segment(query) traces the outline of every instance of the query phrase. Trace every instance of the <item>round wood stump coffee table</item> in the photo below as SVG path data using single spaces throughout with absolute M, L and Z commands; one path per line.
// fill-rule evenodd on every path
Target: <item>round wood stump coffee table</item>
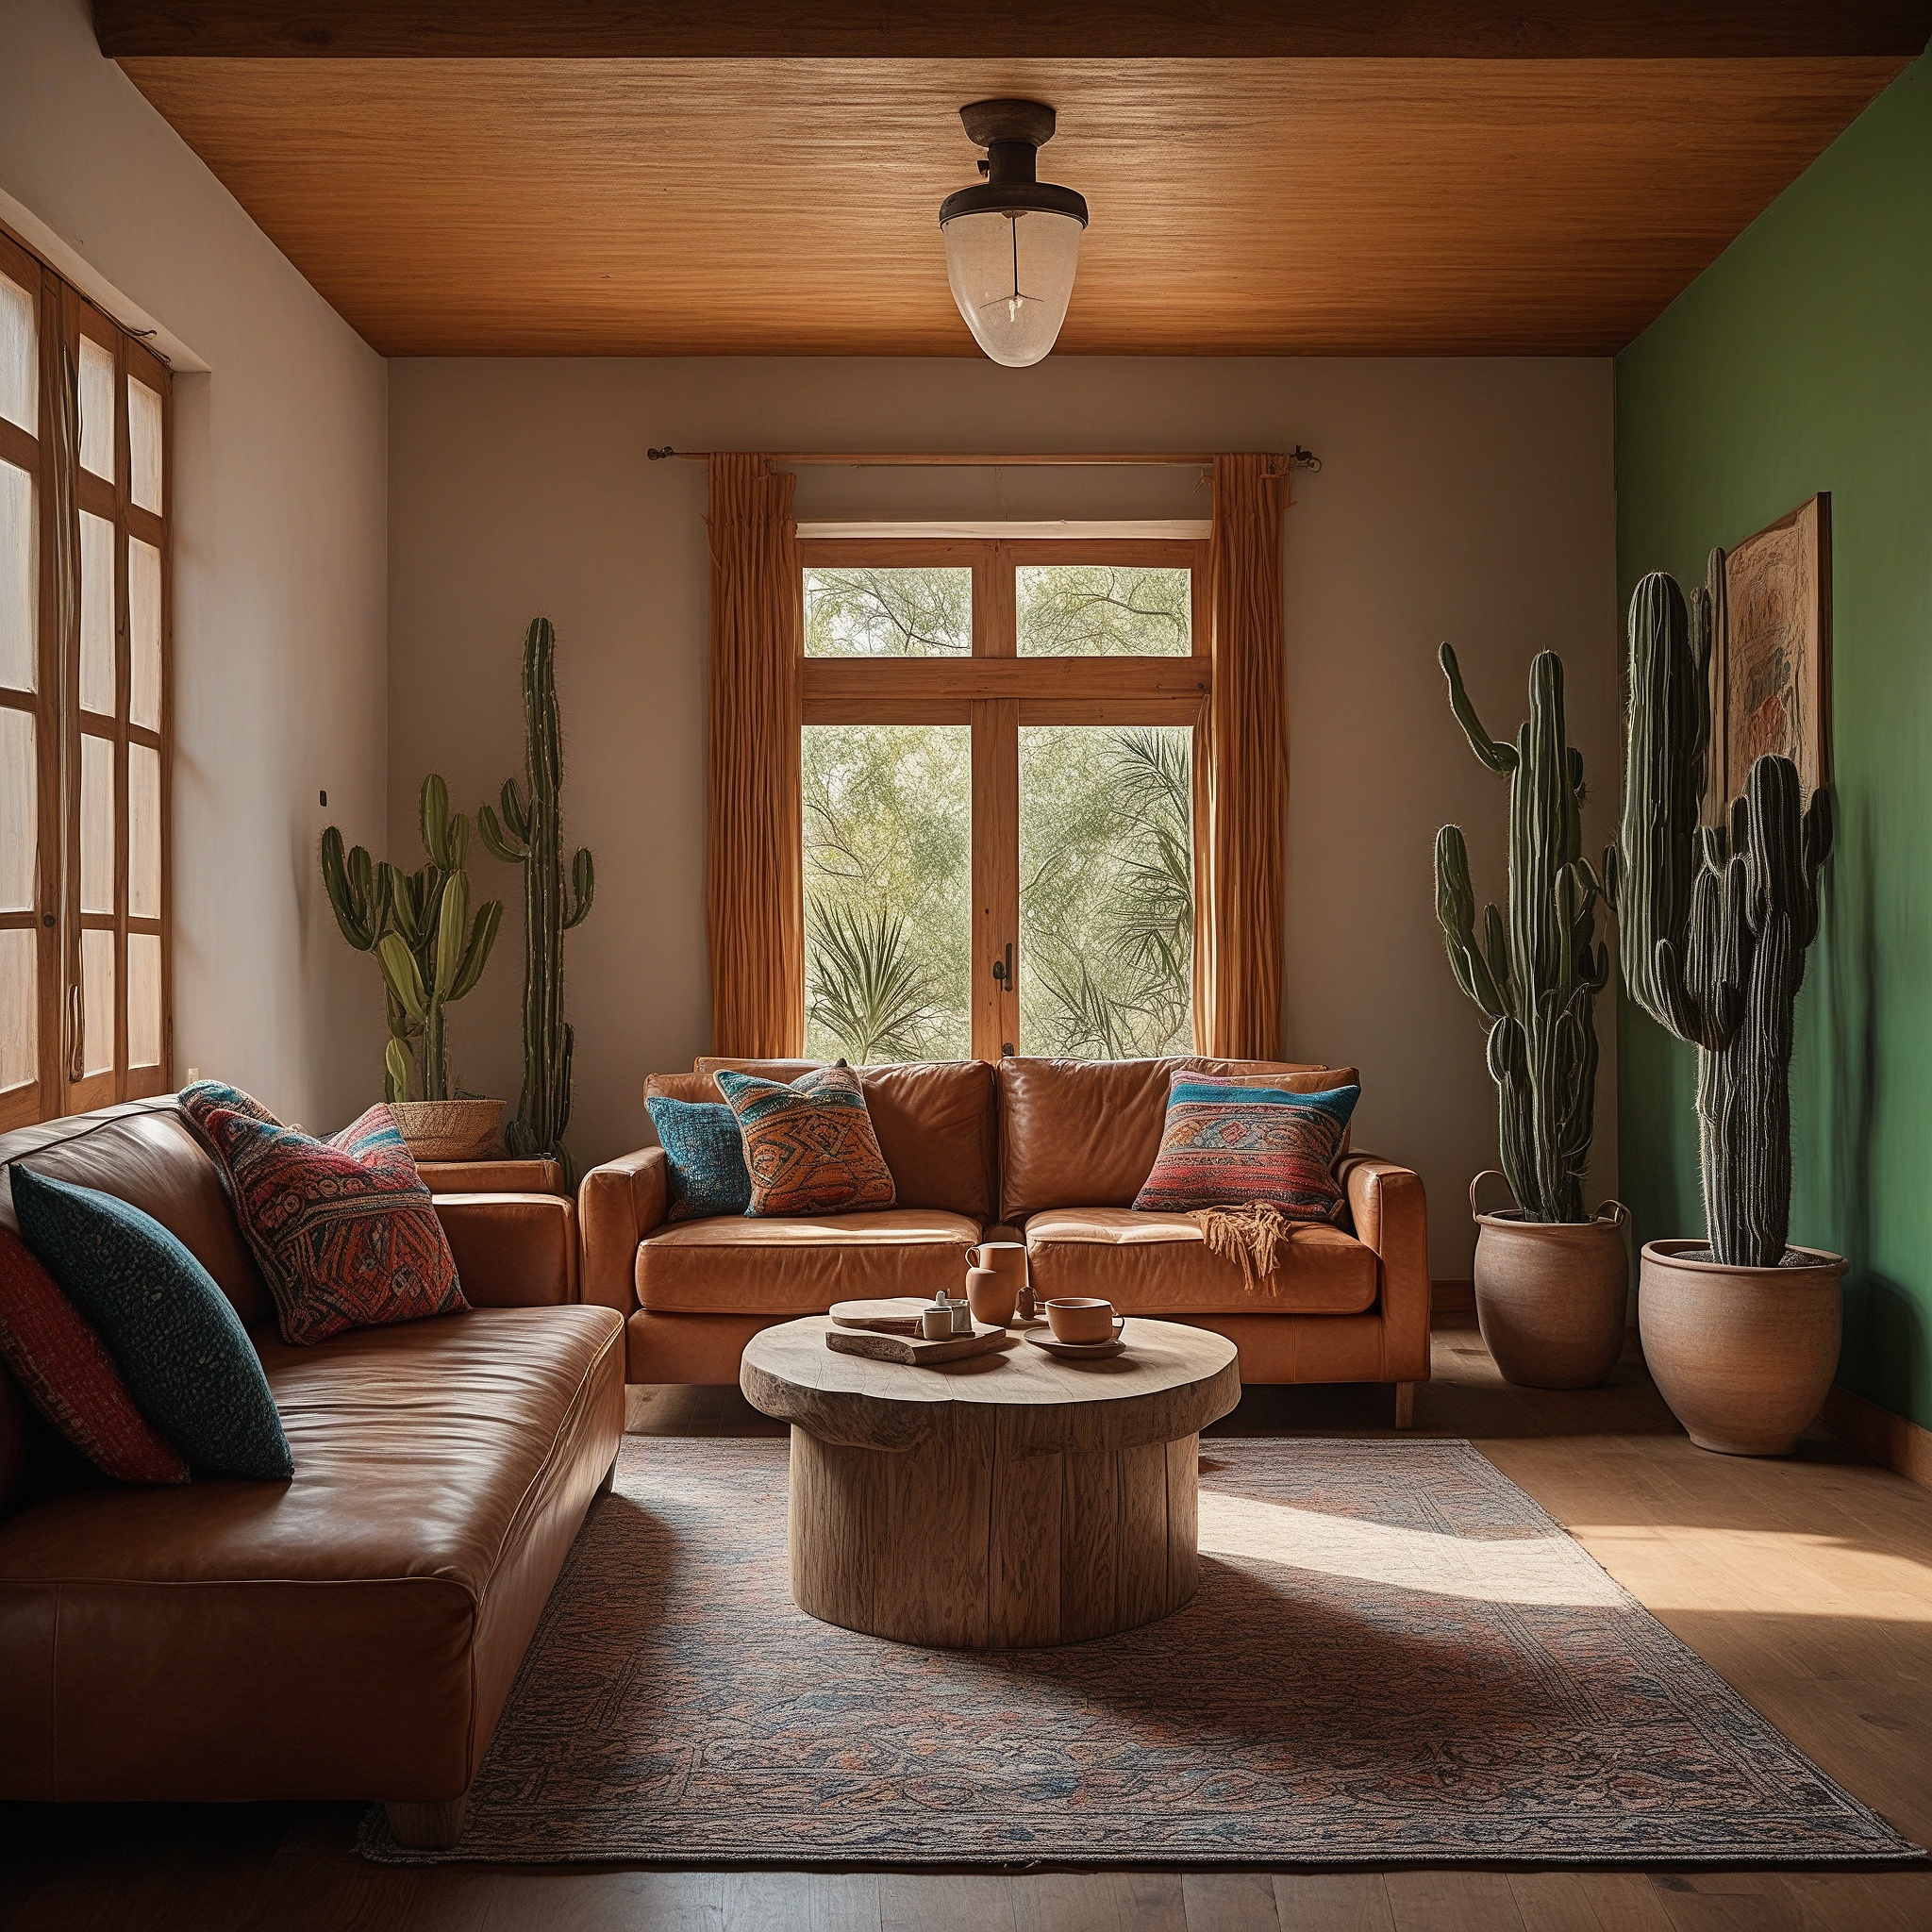
M 756 1408 L 791 1424 L 789 1533 L 791 1590 L 797 1606 L 823 1621 L 908 1643 L 935 1647 L 999 1648 L 1068 1643 L 1127 1630 L 1177 1610 L 1197 1590 L 1197 1433 L 1234 1407 L 1241 1394 L 1236 1347 L 1222 1336 L 1182 1324 L 1131 1318 L 1124 1328 L 1125 1354 L 1098 1359 L 1060 1360 L 1015 1337 L 1004 1351 L 924 1369 L 836 1353 L 825 1346 L 826 1317 L 809 1317 L 760 1331 L 743 1351 L 740 1387 Z

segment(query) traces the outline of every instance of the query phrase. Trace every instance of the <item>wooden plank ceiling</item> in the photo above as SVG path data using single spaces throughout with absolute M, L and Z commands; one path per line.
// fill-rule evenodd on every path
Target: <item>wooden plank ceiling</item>
M 1041 172 L 1087 194 L 1093 216 L 1059 353 L 1610 353 L 1629 341 L 1898 74 L 1932 27 L 1932 0 L 1836 6 L 1674 7 L 1622 0 L 1539 9 L 1383 4 L 1336 21 L 1239 0 L 1188 16 L 1156 6 L 955 10 L 929 24 L 895 0 L 840 0 L 803 15 L 750 4 L 706 12 L 573 0 L 544 9 L 483 0 L 458 11 L 423 0 L 96 0 L 100 42 L 325 296 L 384 354 L 975 354 L 948 295 L 935 213 L 943 194 L 976 178 L 956 109 L 989 93 L 1024 93 L 1055 104 L 1061 126 Z M 1174 46 L 1225 47 L 1232 30 L 1262 58 L 1175 58 Z M 997 51 L 968 55 L 959 22 Z

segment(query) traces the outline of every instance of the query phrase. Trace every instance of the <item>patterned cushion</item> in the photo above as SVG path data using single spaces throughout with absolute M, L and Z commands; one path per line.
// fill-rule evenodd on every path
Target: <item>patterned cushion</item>
M 790 1086 L 723 1069 L 713 1075 L 737 1117 L 751 1185 L 750 1215 L 779 1216 L 891 1208 L 895 1203 L 894 1182 L 878 1146 L 857 1072 L 842 1065 L 813 1070 Z
M 281 1335 L 290 1344 L 311 1344 L 341 1331 L 460 1311 L 468 1307 L 458 1284 L 455 1260 L 435 1207 L 387 1107 L 378 1105 L 325 1141 L 279 1124 L 246 1096 L 210 1081 L 183 1090 L 180 1104 L 210 1143 L 228 1176 L 238 1221 L 275 1298 Z
M 67 1297 L 100 1334 L 142 1416 L 177 1448 L 196 1474 L 282 1480 L 293 1474 L 291 1454 L 260 1363 L 235 1310 L 201 1264 L 176 1237 L 141 1210 L 110 1195 L 36 1174 L 17 1160 L 8 1170 L 22 1236 Z
M 649 1098 L 646 1108 L 667 1157 L 668 1222 L 747 1213 L 751 1199 L 751 1182 L 736 1115 L 728 1105 Z
M 140 1414 L 119 1371 L 96 1334 L 62 1294 L 50 1274 L 11 1229 L 0 1226 L 0 1355 L 42 1415 L 105 1474 L 122 1482 L 161 1484 L 189 1481 L 188 1465 Z
M 1340 1216 L 1344 1199 L 1330 1168 L 1361 1090 L 1353 1085 L 1315 1094 L 1292 1093 L 1277 1089 L 1230 1087 L 1198 1082 L 1179 1074 L 1173 1082 L 1160 1147 L 1150 1174 L 1133 1204 L 1137 1210 L 1184 1212 L 1217 1207 L 1267 1203 L 1295 1221 L 1332 1222 Z

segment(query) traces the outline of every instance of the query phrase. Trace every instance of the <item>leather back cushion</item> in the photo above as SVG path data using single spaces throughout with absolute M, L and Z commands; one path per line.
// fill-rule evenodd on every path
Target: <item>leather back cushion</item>
M 997 1070 L 1001 1158 L 1001 1219 L 1016 1223 L 1047 1208 L 1130 1207 L 1152 1168 L 1159 1145 L 1172 1074 L 1178 1068 L 1208 1074 L 1301 1074 L 1324 1071 L 1307 1063 L 1229 1060 L 1190 1056 L 1114 1061 L 1094 1061 L 1011 1057 L 1001 1060 Z
M 994 1218 L 997 1185 L 994 1070 L 985 1062 L 968 1060 L 889 1065 L 858 1069 L 875 1136 L 895 1185 L 897 1205 L 909 1208 L 937 1208 L 989 1222 Z M 724 1068 L 787 1082 L 822 1062 L 803 1060 L 743 1060 L 700 1058 L 691 1074 L 658 1074 L 647 1081 L 646 1097 L 714 1102 L 722 1098 L 711 1074 Z
M 107 1192 L 143 1210 L 180 1240 L 209 1273 L 247 1328 L 255 1328 L 274 1312 L 265 1286 L 241 1234 L 217 1164 L 173 1104 L 154 1109 L 131 1108 L 100 1116 L 79 1116 L 0 1137 L 0 1163 L 24 1157 L 38 1174 Z M 0 1222 L 18 1229 L 9 1187 L 0 1180 Z

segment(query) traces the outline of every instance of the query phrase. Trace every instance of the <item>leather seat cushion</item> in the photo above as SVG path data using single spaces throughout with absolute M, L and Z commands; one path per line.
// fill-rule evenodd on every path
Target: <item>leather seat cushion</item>
M 1218 1075 L 1321 1072 L 1305 1063 L 1218 1059 L 1192 1056 L 1111 1061 L 1011 1057 L 1000 1060 L 997 1074 L 1003 1171 L 1000 1219 L 1016 1223 L 1047 1209 L 1070 1206 L 1129 1207 L 1151 1171 L 1164 1124 L 1171 1074 L 1179 1069 Z
M 977 1220 L 940 1209 L 900 1208 L 889 1210 L 817 1217 L 725 1217 L 664 1225 L 639 1243 L 636 1271 L 639 1306 L 653 1312 L 757 1314 L 787 1317 L 823 1312 L 837 1301 L 915 1294 L 929 1299 L 941 1285 L 954 1294 L 963 1290 L 967 1250 L 981 1238 Z
M 1037 1296 L 1095 1296 L 1109 1300 L 1124 1313 L 1144 1315 L 1297 1313 L 1350 1314 L 1373 1307 L 1378 1292 L 1378 1264 L 1374 1251 L 1334 1226 L 1313 1224 L 1296 1226 L 1273 1273 L 1248 1283 L 1240 1265 L 1209 1252 L 1199 1225 L 1184 1214 L 1141 1212 L 1126 1208 L 1053 1209 L 1031 1217 L 1026 1228 L 1030 1277 Z
M 106 1488 L 69 1491 L 0 1522 L 0 1732 L 18 1742 L 0 1770 L 0 1796 L 42 1798 L 453 1797 L 465 1785 L 591 1491 L 615 1452 L 623 1419 L 624 1324 L 609 1308 L 496 1308 L 347 1333 L 313 1347 L 289 1346 L 263 1330 L 256 1338 L 294 1457 L 291 1482 L 200 1481 L 176 1489 Z
M 900 1062 L 857 1069 L 882 1155 L 893 1175 L 898 1207 L 938 1208 L 985 1222 L 993 1219 L 996 1191 L 995 1102 L 993 1069 L 984 1061 Z M 824 1063 L 807 1060 L 739 1060 L 701 1057 L 690 1074 L 653 1074 L 646 1083 L 646 1097 L 708 1103 L 723 1099 L 712 1076 L 721 1068 L 746 1072 L 764 1078 L 788 1082 Z

